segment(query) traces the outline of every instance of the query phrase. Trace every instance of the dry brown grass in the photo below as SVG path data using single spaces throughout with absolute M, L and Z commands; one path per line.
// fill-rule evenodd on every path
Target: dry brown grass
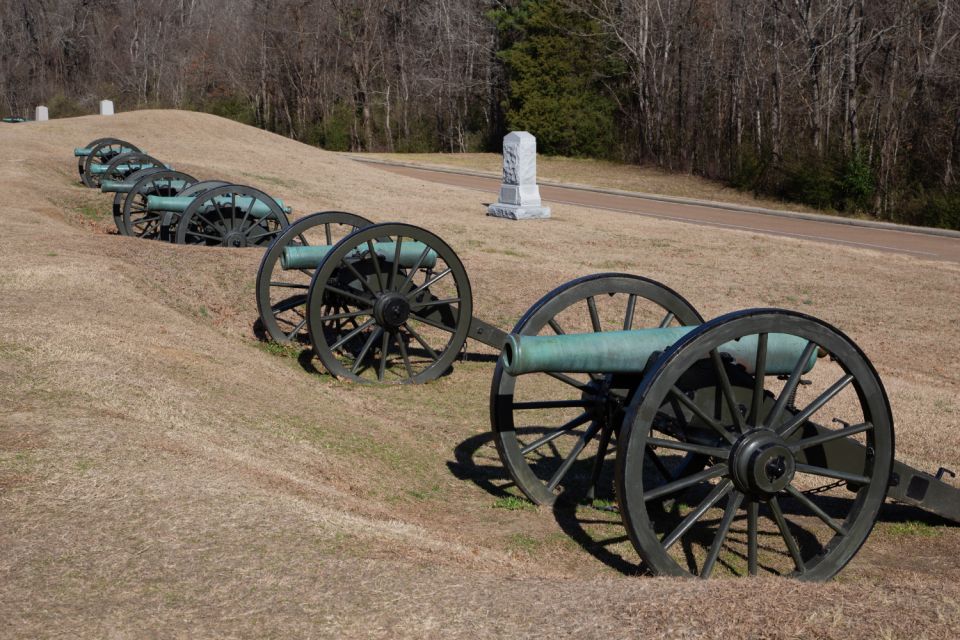
M 945 526 L 931 539 L 882 524 L 855 561 L 832 583 L 814 586 L 783 580 L 689 582 L 622 575 L 614 567 L 637 562 L 627 545 L 595 543 L 588 552 L 562 531 L 550 509 L 493 509 L 503 476 L 488 437 L 487 395 L 492 364 L 459 362 L 451 376 L 416 388 L 360 388 L 307 372 L 295 360 L 266 353 L 253 338 L 256 251 L 182 248 L 110 235 L 110 219 L 84 214 L 84 204 L 107 214 L 108 200 L 76 185 L 71 148 L 103 135 L 123 136 L 201 178 L 225 177 L 259 186 L 291 203 L 298 215 L 324 209 L 345 209 L 382 221 L 398 219 L 431 228 L 462 256 L 474 287 L 476 315 L 508 328 L 535 299 L 566 279 L 604 269 L 646 274 L 679 290 L 708 317 L 750 305 L 795 307 L 836 323 L 861 344 L 883 375 L 897 418 L 898 457 L 930 469 L 960 460 L 960 322 L 960 265 L 557 205 L 548 222 L 512 223 L 484 216 L 483 194 L 406 179 L 213 116 L 171 111 L 149 111 L 0 127 L 0 301 L 0 614 L 4 637 L 368 636 L 373 637 L 584 636 L 639 637 L 952 637 L 960 621 L 960 532 Z M 623 535 L 614 525 L 599 525 L 589 534 L 601 539 Z
M 772 198 L 754 196 L 753 194 L 728 187 L 719 182 L 692 175 L 661 170 L 655 167 L 624 164 L 609 161 L 540 155 L 537 159 L 537 174 L 540 181 L 611 189 L 684 198 L 732 203 L 763 208 L 814 213 L 832 213 L 796 203 L 790 203 Z M 499 175 L 502 170 L 502 158 L 499 154 L 481 153 L 420 153 L 416 154 L 372 153 L 362 155 L 375 159 L 406 163 L 483 172 Z

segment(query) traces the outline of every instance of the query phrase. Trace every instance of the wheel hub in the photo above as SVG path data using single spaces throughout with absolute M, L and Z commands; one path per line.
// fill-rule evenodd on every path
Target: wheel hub
M 238 248 L 246 246 L 246 236 L 244 233 L 237 231 L 231 231 L 224 237 L 224 245 L 230 247 Z
M 784 489 L 792 480 L 796 471 L 796 464 L 794 456 L 784 440 L 774 432 L 768 429 L 758 429 L 746 433 L 735 443 L 731 451 L 729 461 L 731 477 L 739 490 L 760 497 L 771 496 Z
M 410 315 L 411 309 L 410 305 L 406 298 L 400 294 L 395 292 L 389 292 L 380 295 L 374 305 L 374 316 L 380 326 L 390 329 L 396 329 L 404 324 Z

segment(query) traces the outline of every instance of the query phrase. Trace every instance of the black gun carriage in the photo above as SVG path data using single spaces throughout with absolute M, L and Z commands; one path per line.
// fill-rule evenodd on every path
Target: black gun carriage
M 631 541 L 649 571 L 661 575 L 708 577 L 721 571 L 733 575 L 784 574 L 807 580 L 825 580 L 839 572 L 856 553 L 872 529 L 885 497 L 960 522 L 960 493 L 943 479 L 945 468 L 932 475 L 894 460 L 893 417 L 878 373 L 858 346 L 838 329 L 808 315 L 777 309 L 748 309 L 707 321 L 678 293 L 652 280 L 624 274 L 599 274 L 572 281 L 547 294 L 521 318 L 506 341 L 494 373 L 490 399 L 491 424 L 498 452 L 517 488 L 536 504 L 551 505 L 558 500 L 614 499 Z
M 199 181 L 189 174 L 175 170 L 159 160 L 141 152 L 134 144 L 115 138 L 101 138 L 73 151 L 78 158 L 78 170 L 85 185 L 100 187 L 102 192 L 114 194 L 112 213 L 118 232 L 123 235 L 197 245 L 239 247 L 266 247 L 289 223 L 287 215 L 291 210 L 280 201 L 252 187 L 216 180 Z
M 260 321 L 266 335 L 277 342 L 308 341 L 327 370 L 338 378 L 360 382 L 387 383 L 422 383 L 436 378 L 448 371 L 469 337 L 499 350 L 507 334 L 473 315 L 472 292 L 466 270 L 454 250 L 435 234 L 419 227 L 401 223 L 374 224 L 355 214 L 343 212 L 320 212 L 294 222 L 268 247 L 258 270 L 256 289 Z

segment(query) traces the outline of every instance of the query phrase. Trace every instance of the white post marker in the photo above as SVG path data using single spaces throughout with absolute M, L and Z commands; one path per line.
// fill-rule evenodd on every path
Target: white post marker
M 100 103 L 100 115 L 110 116 L 114 115 L 114 106 L 112 100 L 102 100 Z
M 543 207 L 536 181 L 536 138 L 528 132 L 516 131 L 505 135 L 503 143 L 503 177 L 498 202 L 488 206 L 487 215 L 517 220 L 522 219 L 550 218 L 550 207 Z
M 37 106 L 35 110 L 35 121 L 48 121 L 49 119 L 48 107 L 44 106 Z

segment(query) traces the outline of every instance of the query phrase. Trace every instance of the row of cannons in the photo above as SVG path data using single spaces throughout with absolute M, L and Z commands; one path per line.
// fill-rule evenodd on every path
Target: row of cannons
M 886 498 L 960 523 L 960 493 L 943 479 L 945 468 L 931 475 L 894 459 L 894 422 L 883 383 L 863 351 L 840 330 L 811 316 L 782 309 L 747 309 L 706 321 L 690 302 L 663 284 L 631 274 L 601 273 L 566 282 L 535 302 L 508 333 L 474 315 L 470 280 L 454 249 L 432 232 L 405 223 L 375 223 L 350 212 L 321 212 L 281 227 L 267 246 L 256 276 L 258 319 L 268 340 L 308 345 L 326 369 L 337 378 L 368 384 L 421 383 L 449 374 L 471 339 L 498 350 L 490 391 L 491 432 L 501 461 L 517 489 L 537 505 L 576 500 L 618 512 L 644 567 L 653 574 L 683 576 L 780 574 L 807 580 L 829 580 L 851 560 L 871 533 Z
M 112 213 L 118 232 L 122 235 L 187 244 L 236 247 L 267 246 L 288 223 L 290 209 L 280 201 L 257 189 L 220 180 L 199 180 L 186 173 L 176 170 L 127 141 L 114 138 L 100 138 L 74 150 L 80 178 L 84 185 L 114 194 Z

